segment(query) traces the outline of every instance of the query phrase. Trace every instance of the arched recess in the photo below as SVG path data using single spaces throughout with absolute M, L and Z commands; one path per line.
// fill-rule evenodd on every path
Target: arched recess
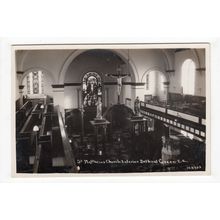
M 62 67 L 58 77 L 58 84 L 64 84 L 65 78 L 66 73 L 69 66 L 75 58 L 86 51 L 91 50 L 93 49 L 87 49 L 85 50 L 76 50 L 71 53 L 65 61 Z M 129 58 L 129 63 L 131 70 L 132 68 L 133 73 L 132 77 L 135 77 L 131 80 L 134 82 L 139 82 L 139 77 L 136 66 L 131 58 Z M 102 49 L 105 50 L 109 50 L 116 54 L 117 55 L 125 62 L 127 62 L 128 56 L 125 52 L 121 50 L 117 50 L 117 51 L 113 49 Z
M 146 70 L 142 77 L 141 82 L 145 83 L 146 84 L 145 91 L 144 90 L 145 95 L 149 97 L 149 95 L 157 101 L 166 101 L 168 100 L 169 84 L 170 83 L 169 74 L 167 73 L 162 69 L 159 67 L 155 66 Z M 153 90 L 152 85 L 151 83 L 150 83 L 152 79 L 152 76 L 154 76 L 155 83 L 153 87 L 155 88 Z M 148 78 L 147 80 L 147 76 L 148 74 Z
M 169 74 L 165 73 L 165 71 L 159 67 L 155 66 L 156 67 L 152 67 L 146 70 L 142 76 L 141 81 L 142 82 L 146 82 L 144 80 L 147 74 L 153 71 L 157 71 L 161 72 L 164 76 L 166 80 L 166 82 L 169 82 L 170 81 Z
M 168 95 L 167 97 L 168 92 L 168 88 L 169 82 L 168 74 L 165 74 L 163 70 L 161 68 L 157 67 L 151 67 L 153 68 L 149 68 L 145 73 L 142 78 L 142 83 L 143 81 L 146 85 L 144 92 L 144 93 L 149 101 L 149 97 L 151 97 L 150 99 L 152 99 L 152 98 L 156 101 L 167 101 Z
M 23 75 L 22 76 L 19 81 L 19 85 L 22 85 L 22 82 L 23 80 L 27 75 L 28 74 L 32 71 L 35 71 L 42 70 L 44 74 L 46 74 L 49 79 L 50 79 L 53 84 L 55 81 L 53 74 L 49 71 L 44 68 L 40 67 L 32 67 L 34 68 L 29 68 L 26 70 L 25 70 Z
M 52 87 L 52 83 L 53 85 L 55 81 L 53 76 L 49 71 L 44 68 L 38 67 L 33 67 L 35 68 L 30 68 L 26 70 L 25 71 L 21 78 L 19 80 L 19 86 L 23 86 L 21 85 L 25 86 L 25 83 L 24 82 L 23 82 L 27 75 L 31 72 L 37 71 L 41 70 L 44 75 L 44 94 L 52 97 L 53 96 Z M 24 95 L 27 95 L 27 88 L 24 87 L 23 92 Z M 22 84 L 24 83 L 24 85 Z

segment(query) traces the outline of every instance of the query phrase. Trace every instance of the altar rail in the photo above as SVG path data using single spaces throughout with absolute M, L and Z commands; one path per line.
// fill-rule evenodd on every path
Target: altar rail
M 146 103 L 141 101 L 140 104 L 140 110 L 141 112 L 144 116 L 153 118 L 161 121 L 164 123 L 177 128 L 193 134 L 198 137 L 202 139 L 205 139 L 206 135 L 205 133 L 206 129 L 206 119 L 198 116 L 188 114 L 181 112 L 175 111 L 171 109 L 164 107 L 157 106 Z

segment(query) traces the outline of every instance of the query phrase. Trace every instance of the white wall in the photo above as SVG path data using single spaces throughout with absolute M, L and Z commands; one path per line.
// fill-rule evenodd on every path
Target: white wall
M 59 74 L 61 70 L 62 66 L 67 58 L 73 51 L 74 50 L 29 50 L 24 53 L 23 51 L 21 54 L 17 53 L 16 59 L 20 60 L 20 63 L 16 65 L 18 66 L 17 69 L 19 71 L 24 71 L 24 72 L 30 69 L 36 68 L 41 69 L 45 69 L 51 76 L 51 78 L 55 79 L 53 83 L 57 83 L 58 81 Z
M 160 101 L 166 100 L 165 99 L 164 87 L 163 82 L 167 81 L 165 76 L 163 75 L 165 74 L 156 70 L 153 70 L 148 73 L 149 77 L 149 82 L 148 89 L 146 89 L 146 85 L 144 86 L 144 90 L 141 91 L 145 94 L 142 95 L 140 96 L 147 95 L 157 96 Z M 143 81 L 147 82 L 146 81 L 147 73 L 144 77 Z
M 139 80 L 136 82 L 144 82 L 141 80 L 143 80 L 147 72 L 152 69 L 159 69 L 163 71 L 167 70 L 166 69 L 166 64 L 164 59 L 164 55 L 162 52 L 162 50 L 157 49 L 151 50 L 153 49 L 149 49 L 145 50 L 144 49 L 140 50 L 131 50 L 131 58 L 134 62 L 139 76 Z
M 77 90 L 82 88 L 79 86 L 66 86 L 64 89 L 64 108 L 67 109 L 78 108 L 78 94 Z M 79 101 L 81 101 L 80 99 Z
M 182 70 L 181 72 L 183 62 L 187 59 L 192 59 L 194 62 L 196 66 L 196 68 L 199 68 L 199 64 L 197 59 L 195 55 L 192 50 L 183 50 L 185 51 L 176 52 L 175 55 L 175 73 L 171 73 L 170 76 L 170 86 L 169 91 L 175 93 L 181 93 L 181 78 Z M 195 74 L 195 95 L 200 96 L 205 96 L 205 73 L 203 70 L 202 72 L 196 71 Z M 204 52 L 203 50 L 196 50 L 198 51 L 200 63 L 201 67 L 205 67 Z
M 130 66 L 132 77 L 123 78 L 123 82 L 131 82 L 131 78 L 134 79 L 134 71 L 136 78 L 136 82 L 146 83 L 146 74 L 152 72 L 150 76 L 150 89 L 146 91 L 146 85 L 137 86 L 125 85 L 122 87 L 121 98 L 121 103 L 125 103 L 125 98 L 131 98 L 132 106 L 136 96 L 139 96 L 140 100 L 144 100 L 144 94 L 151 94 L 159 97 L 162 101 L 165 97 L 164 91 L 161 88 L 161 83 L 157 78 L 157 72 L 161 72 L 165 73 L 168 67 L 171 69 L 175 69 L 175 73 L 169 73 L 170 85 L 170 92 L 181 93 L 181 66 L 185 59 L 190 58 L 198 65 L 195 55 L 191 50 L 185 50 L 180 52 L 174 53 L 174 50 L 168 49 L 165 52 L 159 49 L 131 49 L 129 53 L 130 60 L 133 70 Z M 48 72 L 45 75 L 45 93 L 54 97 L 59 104 L 64 108 L 78 108 L 78 96 L 77 90 L 82 88 L 79 86 L 65 86 L 63 90 L 63 94 L 55 92 L 51 89 L 51 84 L 58 84 L 61 71 L 67 59 L 75 50 L 33 50 L 31 51 L 19 51 L 17 54 L 17 71 L 26 71 L 35 68 L 42 68 L 44 72 Z M 87 72 L 94 71 L 100 74 L 103 82 L 116 82 L 116 80 L 110 77 L 106 77 L 105 74 L 115 73 L 117 64 L 123 63 L 122 59 L 118 59 L 118 55 L 110 57 L 104 55 L 102 56 L 92 56 L 87 53 L 82 53 L 73 60 L 68 67 L 64 79 L 64 83 L 81 83 L 83 75 Z M 108 100 L 108 105 L 117 103 L 117 89 L 116 85 L 105 85 L 104 90 L 104 99 L 109 99 Z M 205 95 L 205 71 L 201 72 L 196 72 L 196 77 L 195 94 L 203 96 Z M 201 49 L 196 51 L 199 58 L 201 67 L 205 67 L 205 60 L 204 53 Z M 127 54 L 127 50 L 115 50 L 115 54 Z M 18 88 L 18 83 L 16 80 L 16 97 L 19 97 Z M 155 84 L 151 83 L 151 80 L 158 82 Z M 169 57 L 165 58 L 166 53 Z M 107 104 L 105 100 L 103 101 Z

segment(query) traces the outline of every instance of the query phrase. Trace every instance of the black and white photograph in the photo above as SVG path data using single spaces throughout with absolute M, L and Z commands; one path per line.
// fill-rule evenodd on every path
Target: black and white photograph
M 151 0 L 129 1 L 115 0 L 111 1 L 41 0 L 36 1 L 20 0 L 2 0 L 0 10 L 0 157 L 0 195 L 1 219 L 29 220 L 50 219 L 54 220 L 67 219 L 111 220 L 118 219 L 132 220 L 153 219 L 171 220 L 200 219 L 220 219 L 218 198 L 220 198 L 220 149 L 219 145 L 220 105 L 219 99 L 220 71 L 220 32 L 219 23 L 220 17 L 218 1 L 199 1 Z
M 15 139 L 12 149 L 13 153 L 12 161 L 14 174 L 126 174 L 138 174 L 171 175 L 177 173 L 188 175 L 192 175 L 197 173 L 207 175 L 210 170 L 209 104 L 210 106 L 209 87 L 210 72 L 209 67 L 209 43 L 181 43 L 179 44 L 86 44 L 64 45 L 12 45 L 12 68 L 14 103 L 13 102 L 14 120 L 13 124 Z

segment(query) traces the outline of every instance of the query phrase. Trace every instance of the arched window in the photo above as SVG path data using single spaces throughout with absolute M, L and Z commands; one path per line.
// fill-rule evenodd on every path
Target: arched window
M 100 97 L 102 101 L 102 84 L 100 75 L 95 72 L 89 72 L 85 74 L 83 78 L 82 89 L 82 94 L 83 104 L 85 107 L 96 106 L 96 103 L 98 99 L 98 97 Z
M 37 70 L 39 71 L 33 71 L 28 73 L 26 77 L 23 79 L 26 80 L 27 90 L 27 94 L 30 95 L 35 94 L 33 95 L 44 94 L 44 78 L 43 74 L 41 70 Z
M 181 76 L 181 82 L 182 90 L 183 94 L 194 95 L 195 93 L 195 64 L 192 59 L 186 59 L 182 65 Z

